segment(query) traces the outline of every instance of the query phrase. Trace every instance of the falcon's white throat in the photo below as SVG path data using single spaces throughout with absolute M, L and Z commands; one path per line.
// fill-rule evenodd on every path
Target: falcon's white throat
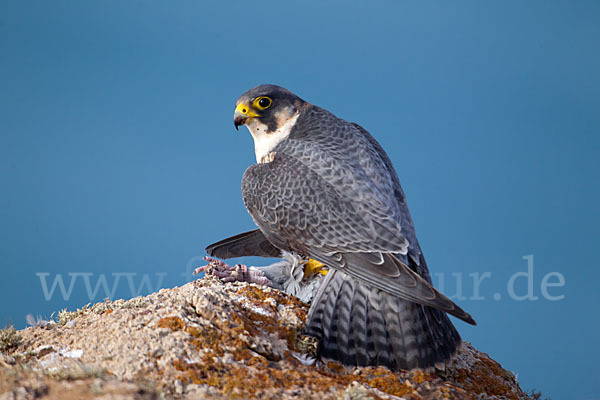
M 267 162 L 272 161 L 272 156 L 269 160 L 268 154 L 275 148 L 275 146 L 288 137 L 300 113 L 296 113 L 280 126 L 280 128 L 273 132 L 268 132 L 268 126 L 260 122 L 260 118 L 252 118 L 245 124 L 248 128 L 253 138 L 255 146 L 255 152 L 257 163 Z

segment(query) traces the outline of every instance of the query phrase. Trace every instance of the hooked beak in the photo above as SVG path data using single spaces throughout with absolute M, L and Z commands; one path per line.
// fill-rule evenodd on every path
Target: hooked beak
M 234 125 L 237 131 L 239 128 L 239 126 L 243 125 L 251 118 L 259 117 L 258 113 L 253 112 L 247 104 L 241 103 L 236 107 L 234 114 Z

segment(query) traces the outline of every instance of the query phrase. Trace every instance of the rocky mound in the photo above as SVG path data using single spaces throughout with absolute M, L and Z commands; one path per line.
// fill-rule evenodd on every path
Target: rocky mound
M 456 357 L 445 369 L 432 372 L 413 371 L 396 373 L 383 368 L 346 368 L 334 362 L 314 363 L 308 355 L 315 344 L 298 334 L 305 320 L 309 306 L 278 290 L 245 283 L 224 284 L 215 279 L 205 279 L 130 300 L 107 301 L 72 312 L 61 312 L 57 323 L 41 323 L 18 332 L 4 331 L 0 341 L 0 399 L 30 399 L 37 398 L 60 399 L 115 398 L 124 399 L 181 398 L 224 399 L 479 399 L 530 399 L 520 388 L 513 375 L 487 356 L 466 343 L 462 345 Z

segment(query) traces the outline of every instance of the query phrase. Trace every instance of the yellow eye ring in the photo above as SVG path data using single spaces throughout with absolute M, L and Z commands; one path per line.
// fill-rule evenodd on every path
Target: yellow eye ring
M 264 110 L 268 108 L 272 105 L 272 99 L 266 96 L 262 96 L 257 98 L 253 101 L 253 105 L 256 109 L 263 110 Z

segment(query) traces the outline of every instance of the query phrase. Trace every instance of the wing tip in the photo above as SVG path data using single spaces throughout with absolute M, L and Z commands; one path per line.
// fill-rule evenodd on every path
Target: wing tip
M 455 309 L 451 311 L 449 311 L 450 314 L 471 325 L 476 326 L 477 326 L 477 324 L 473 317 L 468 313 L 463 310 L 459 307 L 455 305 Z

